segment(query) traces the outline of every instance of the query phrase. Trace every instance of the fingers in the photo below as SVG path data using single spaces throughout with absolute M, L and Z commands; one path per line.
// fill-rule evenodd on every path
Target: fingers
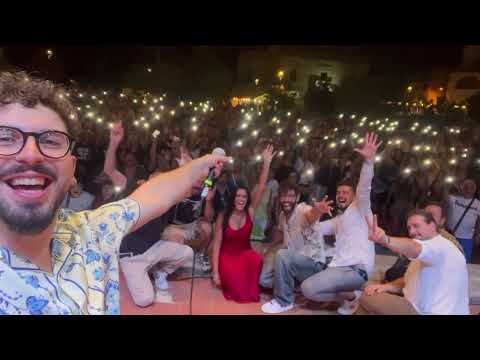
M 370 231 L 373 227 L 372 221 L 371 223 L 368 217 L 369 216 L 365 216 L 365 218 L 367 225 Z

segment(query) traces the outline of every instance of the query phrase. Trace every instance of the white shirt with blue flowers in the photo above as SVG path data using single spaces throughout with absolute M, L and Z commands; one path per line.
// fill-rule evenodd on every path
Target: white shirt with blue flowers
M 105 205 L 96 210 L 79 212 L 63 209 L 58 212 L 56 226 L 51 244 L 53 272 L 49 273 L 41 270 L 25 258 L 16 255 L 5 247 L 0 247 L 0 314 L 25 314 L 36 315 L 59 314 L 120 314 L 119 295 L 119 274 L 118 257 L 121 240 L 139 219 L 139 204 L 134 200 L 127 198 L 120 201 Z

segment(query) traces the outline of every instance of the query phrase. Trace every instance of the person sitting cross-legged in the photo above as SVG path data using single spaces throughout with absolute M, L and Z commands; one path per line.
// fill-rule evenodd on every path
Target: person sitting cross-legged
M 359 301 L 360 305 L 359 313 L 365 311 L 370 314 L 391 315 L 469 315 L 468 274 L 466 260 L 462 253 L 454 244 L 439 233 L 439 229 L 432 215 L 424 210 L 417 209 L 408 214 L 407 227 L 411 238 L 400 238 L 387 236 L 385 231 L 377 226 L 377 219 L 375 215 L 372 222 L 367 218 L 370 240 L 383 246 L 412 260 L 404 277 L 385 284 L 371 284 L 366 287 Z

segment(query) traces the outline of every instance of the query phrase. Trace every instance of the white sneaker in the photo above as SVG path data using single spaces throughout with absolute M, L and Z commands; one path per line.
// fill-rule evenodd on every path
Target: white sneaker
M 355 292 L 354 290 L 355 297 L 352 301 L 344 300 L 342 305 L 337 309 L 337 312 L 342 315 L 350 315 L 354 314 L 357 310 L 359 305 L 359 299 L 362 293 L 361 291 L 356 290 Z
M 155 271 L 153 274 L 155 285 L 155 287 L 159 290 L 165 290 L 169 287 L 167 279 L 168 274 L 162 271 Z
M 264 313 L 275 314 L 285 312 L 290 310 L 294 308 L 294 304 L 289 304 L 285 306 L 283 306 L 275 299 L 272 300 L 262 305 L 261 309 Z

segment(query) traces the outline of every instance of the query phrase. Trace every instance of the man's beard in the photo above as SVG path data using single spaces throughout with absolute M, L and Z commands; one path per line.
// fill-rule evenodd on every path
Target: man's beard
M 285 213 L 289 213 L 293 211 L 296 205 L 296 203 L 293 203 L 287 202 L 285 203 L 281 203 L 281 210 Z M 288 210 L 284 209 L 287 207 L 283 205 L 289 205 L 289 206 Z
M 59 190 L 59 192 L 50 204 L 39 204 L 20 205 L 14 204 L 13 206 L 7 201 L 0 199 L 0 218 L 12 232 L 28 235 L 32 235 L 43 232 L 51 223 L 68 190 Z M 32 170 L 38 173 L 48 175 L 53 181 L 57 180 L 56 173 L 44 164 L 38 164 L 31 166 L 23 164 L 2 168 L 0 174 L 0 178 L 7 175 L 11 175 Z M 46 205 L 46 209 L 42 210 Z M 48 185 L 53 187 L 53 184 Z
M 20 206 L 15 210 L 5 202 L 0 201 L 0 218 L 7 226 L 11 231 L 19 234 L 32 235 L 37 234 L 42 232 L 50 226 L 66 194 L 66 191 L 59 193 L 52 203 L 45 209 L 41 209 L 42 205 L 26 205 Z

